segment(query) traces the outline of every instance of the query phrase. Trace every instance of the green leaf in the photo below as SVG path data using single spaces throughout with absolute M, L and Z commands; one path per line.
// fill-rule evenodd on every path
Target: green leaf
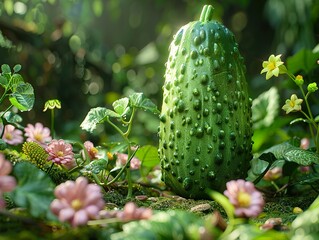
M 232 205 L 228 198 L 224 195 L 216 191 L 210 190 L 208 190 L 208 193 L 210 197 L 220 205 L 222 206 L 226 213 L 229 220 L 230 221 L 232 221 L 234 219 L 235 209 L 234 205 Z
M 271 167 L 274 162 L 275 164 L 276 159 L 275 155 L 271 152 L 264 152 L 266 153 L 262 153 L 258 158 L 254 158 L 251 162 L 251 166 L 252 166 L 248 173 L 249 177 L 247 178 L 255 184 L 257 184 L 263 177 L 270 168 Z
M 319 164 L 319 156 L 317 153 L 302 149 L 298 147 L 300 143 L 301 142 L 297 139 L 292 139 L 292 140 L 276 145 L 264 151 L 264 153 L 272 153 L 275 157 L 277 159 L 283 159 L 286 161 L 293 162 L 298 164 L 308 166 L 306 165 L 311 165 L 312 163 Z M 263 154 L 259 157 L 260 158 Z
M 113 104 L 112 104 L 115 111 L 117 113 L 122 116 L 123 116 L 123 115 L 127 110 L 129 102 L 129 98 L 125 97 L 126 98 L 122 98 L 113 102 Z
M 20 123 L 21 123 L 23 119 L 22 118 L 21 116 L 13 112 L 9 111 L 10 112 L 6 112 L 3 116 L 3 120 L 4 118 L 6 122 L 9 123 L 13 124 Z
M 19 74 L 14 74 L 10 77 L 12 78 L 10 79 L 8 88 L 11 88 L 12 92 L 16 91 L 16 88 L 22 84 L 23 82 L 24 84 L 24 80 L 23 77 Z
M 32 164 L 27 162 L 19 162 L 14 166 L 13 173 L 17 180 L 18 185 L 17 186 L 12 193 L 13 200 L 17 206 L 27 208 L 32 216 L 37 217 L 43 217 L 49 214 L 50 205 L 54 197 L 53 193 L 54 185 L 52 181 L 48 175 L 42 171 Z
M 0 84 L 4 87 L 6 87 L 8 83 L 8 81 L 6 77 L 2 75 L 0 75 Z
M 2 65 L 1 66 L 1 70 L 3 74 L 10 74 L 11 72 L 11 70 L 9 66 L 10 65 L 4 64 Z
M 20 71 L 22 67 L 20 64 L 18 64 L 13 67 L 14 73 L 16 73 Z
M 293 56 L 288 58 L 287 59 L 287 68 L 288 68 L 290 72 L 294 74 L 298 72 L 303 71 L 307 74 L 317 66 L 317 61 L 319 57 L 319 52 L 313 52 L 312 50 L 306 49 L 302 49 Z
M 84 167 L 81 171 L 83 173 L 92 173 L 97 174 L 101 172 L 102 170 L 107 169 L 108 161 L 107 159 L 97 159 L 92 161 Z
M 298 118 L 293 120 L 289 123 L 290 125 L 300 122 L 308 123 L 310 122 L 306 119 L 302 118 Z
M 287 151 L 284 155 L 284 159 L 288 161 L 298 163 L 296 164 L 307 166 L 313 164 L 311 163 L 319 164 L 319 155 L 313 152 L 308 151 L 300 148 L 294 148 L 294 149 Z
M 0 142 L 0 150 L 5 150 L 7 148 L 7 144 L 1 137 Z
M 155 114 L 159 114 L 159 109 L 158 111 L 157 107 L 150 99 L 146 98 L 144 94 L 142 93 L 133 93 L 133 94 L 129 96 L 130 101 L 130 105 L 134 107 L 139 108 L 146 111 L 150 111 L 150 112 Z
M 276 87 L 271 87 L 268 91 L 264 92 L 257 97 L 257 98 L 253 100 L 252 105 L 252 119 L 254 126 L 253 124 L 254 129 L 257 129 L 263 127 L 269 127 L 274 121 L 278 114 L 279 104 L 279 96 L 278 91 Z
M 90 110 L 83 121 L 80 126 L 82 129 L 87 131 L 92 132 L 96 129 L 97 125 L 102 123 L 105 122 L 107 117 L 111 117 L 120 118 L 121 116 L 115 112 L 106 108 L 101 107 L 97 107 Z
M 35 97 L 34 96 L 34 91 L 32 85 L 28 83 L 20 83 L 15 90 L 15 92 L 13 92 L 9 98 L 11 104 L 18 108 L 21 111 L 28 111 L 32 109 L 34 104 Z
M 135 155 L 142 163 L 142 166 L 152 168 L 159 164 L 160 163 L 160 159 L 158 155 L 158 152 L 156 147 L 151 145 L 147 145 L 138 149 Z

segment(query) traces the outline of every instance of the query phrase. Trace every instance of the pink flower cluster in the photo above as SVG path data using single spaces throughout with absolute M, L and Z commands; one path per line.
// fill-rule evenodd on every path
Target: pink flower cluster
M 261 193 L 257 191 L 253 183 L 245 180 L 240 179 L 238 180 L 234 180 L 227 182 L 226 187 L 228 188 L 224 191 L 224 195 L 226 195 L 235 208 L 235 215 L 238 217 L 257 217 L 262 211 L 265 203 Z
M 152 209 L 143 207 L 139 207 L 133 202 L 130 202 L 126 203 L 123 209 L 124 210 L 116 210 L 110 211 L 102 210 L 99 215 L 103 218 L 117 218 L 124 222 L 138 220 L 146 219 L 150 219 L 152 217 L 153 213 L 152 214 Z
M 12 166 L 10 162 L 6 160 L 3 154 L 0 154 L 0 209 L 4 208 L 5 206 L 5 202 L 2 198 L 2 194 L 5 192 L 9 192 L 13 190 L 14 189 L 16 185 L 16 181 L 14 177 L 8 175 L 11 171 L 12 170 Z
M 56 197 L 51 204 L 51 211 L 58 217 L 61 222 L 68 222 L 74 227 L 81 225 L 85 225 L 90 219 L 95 219 L 99 217 L 99 211 L 103 208 L 105 204 L 99 186 L 95 184 L 89 184 L 87 179 L 83 177 L 79 177 L 74 181 L 68 181 L 57 186 L 55 189 L 54 193 Z
M 128 155 L 123 153 L 117 153 L 117 160 L 116 165 L 120 167 L 124 166 L 127 163 L 128 159 Z M 141 161 L 137 158 L 135 157 L 133 157 L 130 162 L 130 169 L 135 170 L 139 169 L 141 165 Z
M 68 143 L 66 143 L 63 139 L 57 140 L 53 139 L 45 149 L 48 154 L 49 154 L 48 161 L 52 161 L 54 163 L 61 165 L 65 165 L 71 164 L 74 160 L 74 155 L 72 145 Z
M 24 129 L 25 133 L 24 135 L 27 139 L 27 141 L 33 141 L 38 143 L 42 146 L 45 147 L 47 143 L 51 141 L 52 139 L 50 135 L 50 131 L 49 128 L 45 127 L 40 123 L 36 123 L 35 125 L 29 124 L 26 125 L 28 126 Z M 23 135 L 23 131 L 22 131 L 18 129 L 14 126 L 10 124 L 5 125 L 5 126 L 2 139 L 7 143 L 11 145 L 17 145 L 23 143 L 24 139 Z

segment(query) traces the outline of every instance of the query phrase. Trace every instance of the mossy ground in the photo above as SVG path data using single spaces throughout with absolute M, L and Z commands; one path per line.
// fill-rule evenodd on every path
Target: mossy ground
M 126 198 L 126 189 L 121 187 L 109 189 L 105 194 L 106 208 L 111 210 L 116 209 L 122 209 L 127 202 L 132 201 L 141 207 L 148 207 L 155 211 L 179 210 L 192 212 L 200 217 L 206 217 L 218 210 L 227 222 L 227 217 L 223 209 L 219 204 L 212 200 L 202 200 L 186 199 L 165 191 L 150 189 L 139 185 L 135 185 L 133 198 Z M 28 218 L 23 210 L 16 209 L 14 213 L 21 211 L 18 217 L 0 216 L 0 240 L 13 239 L 47 239 L 48 235 L 52 239 L 98 239 L 109 239 L 108 236 L 115 231 L 120 231 L 120 224 L 115 224 L 111 226 L 113 227 L 101 232 L 98 228 L 90 226 L 73 229 L 65 226 L 59 226 L 53 222 L 49 224 L 37 219 Z M 258 225 L 262 225 L 268 218 L 281 218 L 283 225 L 289 227 L 290 223 L 299 215 L 292 210 L 296 207 L 306 210 L 316 197 L 315 193 L 306 195 L 295 196 L 267 197 L 263 213 L 257 218 L 251 220 Z

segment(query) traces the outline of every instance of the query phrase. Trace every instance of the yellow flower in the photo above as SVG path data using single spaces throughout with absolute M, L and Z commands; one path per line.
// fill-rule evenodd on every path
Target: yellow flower
M 263 69 L 262 68 L 261 74 L 266 72 L 266 80 L 267 80 L 273 76 L 279 77 L 277 76 L 281 73 L 287 72 L 286 71 L 286 69 L 281 60 L 281 54 L 276 56 L 272 54 L 268 59 L 268 61 L 263 61 L 262 65 Z
M 286 110 L 286 114 L 291 113 L 289 112 L 301 111 L 301 105 L 303 101 L 302 99 L 297 99 L 299 98 L 295 95 L 297 94 L 292 94 L 290 99 L 287 99 L 284 106 L 282 108 L 285 112 Z
M 57 108 L 57 109 L 61 109 L 61 102 L 57 99 L 53 99 L 46 101 L 43 112 L 44 112 L 48 109 L 52 109 L 50 110 Z

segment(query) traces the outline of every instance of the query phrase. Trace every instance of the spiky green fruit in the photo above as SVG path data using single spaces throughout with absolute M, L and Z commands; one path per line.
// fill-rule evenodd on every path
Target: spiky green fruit
M 161 159 L 162 175 L 163 180 L 173 191 L 182 196 L 190 198 L 208 198 L 205 192 L 207 188 L 222 192 L 225 188 L 226 182 L 232 179 L 245 178 L 250 165 L 252 143 L 251 100 L 248 94 L 247 83 L 245 77 L 245 66 L 233 34 L 224 25 L 212 20 L 213 6 L 206 5 L 203 9 L 199 21 L 191 22 L 181 28 L 174 37 L 170 47 L 170 52 L 166 67 L 165 80 L 163 88 L 163 101 L 160 119 L 159 140 L 159 154 Z

